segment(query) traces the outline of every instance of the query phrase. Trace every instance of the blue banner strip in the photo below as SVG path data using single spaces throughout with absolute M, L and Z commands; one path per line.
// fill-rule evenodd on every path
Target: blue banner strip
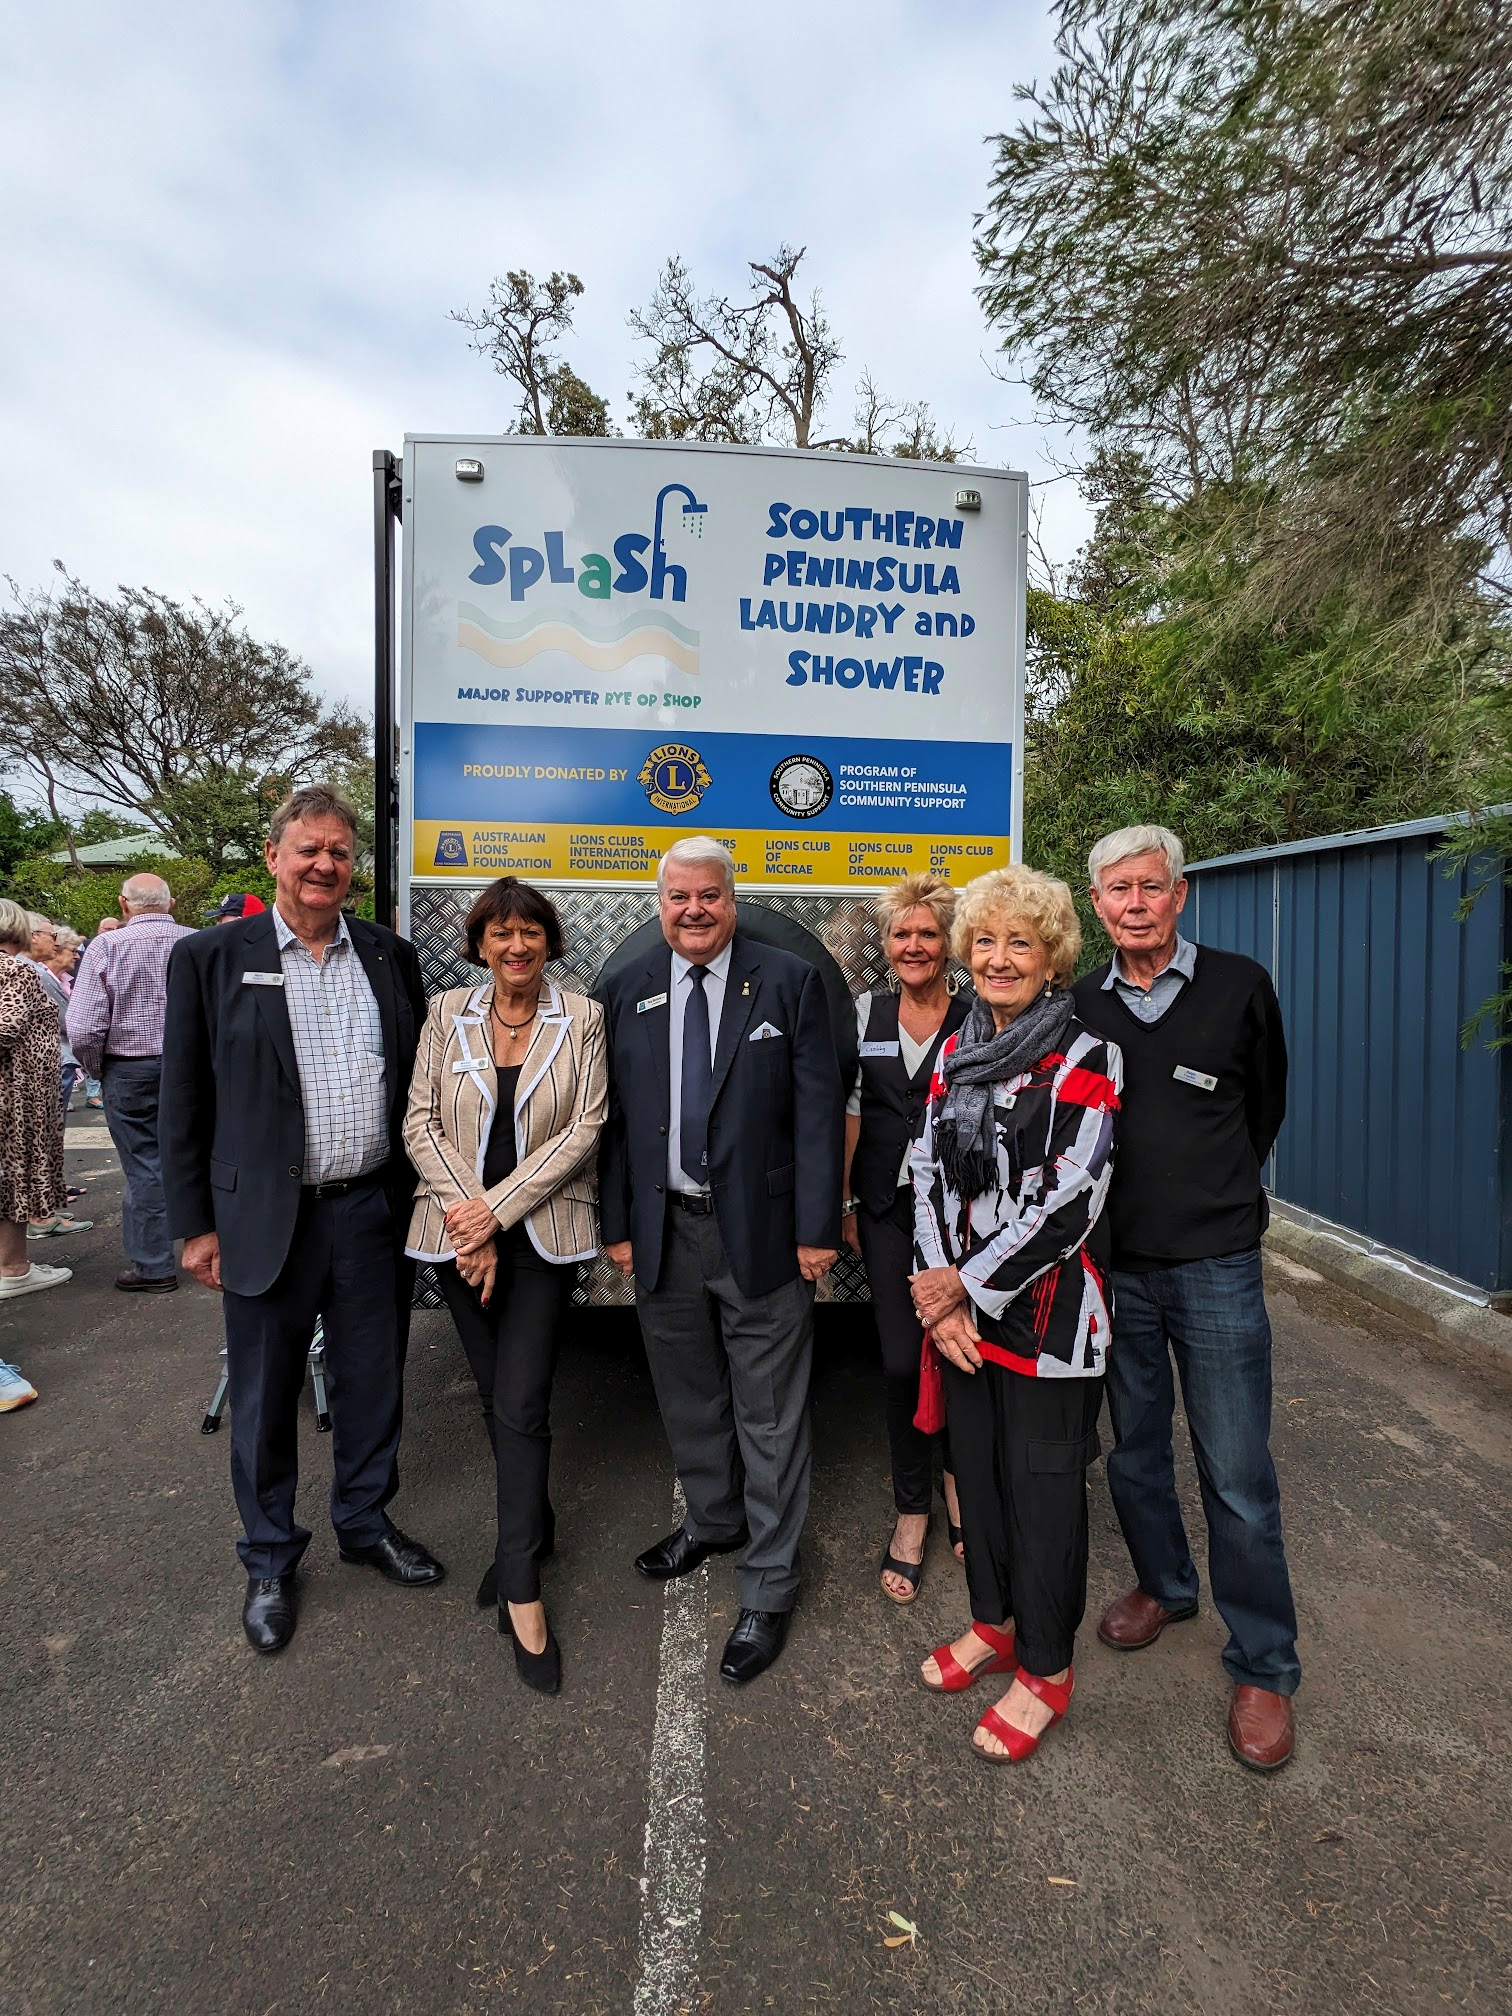
M 1013 751 L 1011 743 L 965 743 L 698 733 L 691 725 L 680 733 L 660 722 L 643 730 L 421 723 L 415 724 L 415 818 L 433 820 L 639 825 L 672 817 L 696 829 L 778 828 L 986 835 L 1009 832 Z

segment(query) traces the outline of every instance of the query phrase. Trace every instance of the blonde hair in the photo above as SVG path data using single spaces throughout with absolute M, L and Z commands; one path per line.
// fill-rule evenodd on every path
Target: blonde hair
M 9 899 L 0 898 L 0 946 L 18 948 L 29 953 L 33 933 L 29 914 L 23 907 Z
M 1070 889 L 1062 880 L 1018 864 L 987 872 L 973 879 L 961 893 L 956 905 L 951 946 L 956 957 L 969 965 L 972 940 L 984 923 L 999 919 L 1020 920 L 1029 925 L 1042 942 L 1051 961 L 1053 981 L 1065 986 L 1073 976 L 1081 948 L 1082 935 Z
M 958 894 L 946 879 L 931 872 L 921 871 L 909 875 L 876 896 L 873 907 L 885 951 L 890 932 L 899 919 L 920 906 L 930 911 L 948 944 Z

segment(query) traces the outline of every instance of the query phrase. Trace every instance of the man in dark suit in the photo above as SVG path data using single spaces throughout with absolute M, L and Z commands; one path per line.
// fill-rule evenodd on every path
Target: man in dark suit
M 415 1179 L 401 1148 L 401 1126 L 426 999 L 414 949 L 388 929 L 343 914 L 353 867 L 356 813 L 333 789 L 315 785 L 295 793 L 274 815 L 265 854 L 278 891 L 272 911 L 181 940 L 169 963 L 160 1109 L 162 1166 L 172 1235 L 184 1238 L 183 1267 L 225 1299 L 233 1485 L 245 1532 L 238 1550 L 249 1579 L 242 1624 L 255 1650 L 278 1652 L 294 1634 L 294 1574 L 311 1534 L 295 1522 L 298 1406 L 314 1324 L 322 1320 L 330 1385 L 334 1473 L 330 1507 L 341 1556 L 409 1587 L 440 1582 L 441 1565 L 388 1521 L 385 1508 L 396 1491 L 402 1372 L 411 1272 L 401 1249 Z
M 843 1093 L 823 987 L 817 971 L 798 957 L 737 935 L 733 871 L 727 852 L 712 838 L 680 839 L 660 863 L 657 894 L 665 947 L 605 989 L 611 1080 L 610 1115 L 599 1153 L 601 1222 L 607 1256 L 637 1283 L 637 1305 L 657 1395 L 686 1501 L 685 1524 L 637 1558 L 636 1569 L 654 1580 L 687 1574 L 711 1554 L 748 1546 L 738 1573 L 741 1613 L 721 1660 L 721 1675 L 739 1685 L 769 1667 L 782 1648 L 799 1583 L 799 1540 L 809 1500 L 811 1449 L 808 1403 L 815 1284 L 837 1257 L 843 1148 Z

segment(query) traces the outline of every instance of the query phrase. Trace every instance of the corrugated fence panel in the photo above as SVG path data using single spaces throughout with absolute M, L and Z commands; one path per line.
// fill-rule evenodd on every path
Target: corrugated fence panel
M 1499 986 L 1502 964 L 1512 953 L 1508 891 L 1492 887 L 1464 920 L 1456 915 L 1467 882 L 1432 859 L 1443 833 L 1415 828 L 1280 849 L 1194 867 L 1192 924 L 1197 940 L 1254 956 L 1271 973 L 1284 1012 L 1291 1062 L 1288 1110 L 1270 1176 L 1275 1196 L 1487 1291 L 1512 1289 L 1512 1054 L 1460 1043 L 1461 1027 Z

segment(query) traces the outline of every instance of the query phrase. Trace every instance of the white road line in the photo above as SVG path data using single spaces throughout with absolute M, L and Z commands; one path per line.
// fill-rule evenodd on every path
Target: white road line
M 691 2009 L 698 1985 L 702 1893 L 706 1862 L 704 1782 L 707 1656 L 708 1564 L 690 1575 L 667 1582 L 656 1711 L 649 1774 L 638 1979 L 633 2006 L 634 2016 L 677 2016 L 678 2010 Z M 681 1526 L 686 1510 L 680 1482 L 673 1495 L 674 1526 Z

